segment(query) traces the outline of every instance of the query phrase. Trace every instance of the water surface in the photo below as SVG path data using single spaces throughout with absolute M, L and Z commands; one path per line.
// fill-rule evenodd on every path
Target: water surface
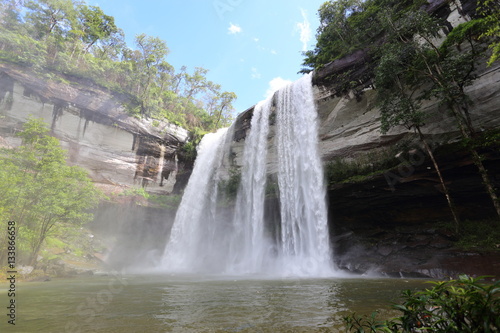
M 423 289 L 425 285 L 423 280 L 342 278 L 318 279 L 257 279 L 198 277 L 186 276 L 135 275 L 131 276 L 109 276 L 80 278 L 42 282 L 18 282 L 16 327 L 7 326 L 5 317 L 0 324 L 0 332 L 111 332 L 271 332 L 343 332 L 342 316 L 350 313 L 369 314 L 376 308 L 386 316 L 392 316 L 398 313 L 390 311 L 390 303 L 398 301 L 401 289 Z M 5 285 L 0 285 L 1 295 L 6 294 Z

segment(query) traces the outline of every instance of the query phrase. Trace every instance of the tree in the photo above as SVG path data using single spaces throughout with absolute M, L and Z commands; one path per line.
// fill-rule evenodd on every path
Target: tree
M 138 48 L 137 68 L 138 80 L 138 95 L 142 102 L 141 111 L 142 115 L 150 115 L 149 107 L 150 95 L 150 90 L 155 78 L 158 73 L 158 68 L 162 63 L 164 67 L 166 67 L 164 59 L 168 55 L 169 50 L 165 42 L 159 38 L 148 36 L 144 34 L 136 35 L 136 44 Z
M 57 225 L 67 224 L 77 226 L 92 219 L 92 215 L 87 211 L 98 203 L 101 194 L 94 186 L 84 170 L 78 167 L 67 165 L 65 151 L 61 148 L 58 140 L 48 135 L 48 130 L 42 120 L 29 119 L 25 124 L 19 135 L 22 139 L 22 145 L 18 148 L 2 150 L 0 156 L 0 165 L 8 168 L 10 176 L 6 176 L 4 172 L 0 172 L 0 189 L 4 190 L 0 205 L 0 209 L 9 219 L 15 221 L 19 231 L 18 236 L 21 251 L 20 258 L 25 258 L 28 263 L 32 265 L 36 264 L 36 259 L 43 243 Z
M 232 106 L 232 102 L 237 98 L 236 94 L 233 92 L 224 92 L 218 96 L 217 95 L 216 101 L 218 101 L 214 112 L 214 116 L 216 116 L 216 121 L 214 125 L 215 129 L 219 128 L 220 125 L 224 126 L 228 126 L 232 119 L 232 114 L 234 110 Z
M 99 7 L 86 5 L 83 0 L 1 0 L 0 5 L 0 51 L 2 60 L 29 67 L 41 76 L 50 80 L 65 75 L 64 81 L 69 77 L 89 79 L 99 85 L 116 92 L 125 94 L 130 97 L 124 106 L 130 115 L 137 117 L 153 117 L 159 120 L 165 120 L 190 130 L 200 127 L 204 130 L 212 130 L 214 124 L 224 125 L 232 109 L 228 98 L 221 99 L 224 105 L 216 115 L 212 109 L 217 103 L 209 104 L 212 97 L 220 95 L 220 86 L 206 78 L 207 70 L 199 67 L 190 74 L 184 66 L 177 72 L 165 59 L 169 52 L 166 42 L 157 37 L 151 37 L 144 34 L 137 35 L 135 42 L 136 49 L 127 48 L 123 31 L 116 26 L 113 17 L 105 14 Z
M 31 0 L 26 2 L 25 7 L 28 11 L 25 16 L 32 29 L 32 36 L 37 39 L 43 39 L 47 36 L 53 33 L 60 35 L 66 34 L 72 27 L 76 18 L 76 11 L 72 0 Z
M 398 49 L 403 50 L 399 55 L 401 64 L 400 68 L 406 75 L 397 78 L 402 80 L 402 87 L 409 86 L 414 91 L 420 93 L 411 95 L 411 101 L 435 99 L 447 107 L 454 118 L 465 142 L 469 143 L 477 137 L 470 115 L 470 101 L 465 88 L 472 84 L 475 78 L 476 63 L 484 56 L 484 50 L 477 41 L 478 36 L 484 31 L 484 20 L 474 20 L 461 24 L 453 29 L 441 44 L 439 38 L 440 32 L 444 24 L 422 10 L 398 12 L 387 10 L 382 13 L 381 21 L 386 25 L 387 38 L 389 45 L 394 45 L 388 49 L 393 52 Z M 472 159 L 477 168 L 498 215 L 500 218 L 500 203 L 496 194 L 495 189 L 477 149 L 474 145 L 468 144 Z M 383 50 L 388 44 L 384 44 L 379 48 Z
M 96 42 L 107 39 L 114 34 L 118 33 L 118 29 L 114 22 L 114 18 L 105 14 L 99 7 L 93 6 L 81 5 L 79 8 L 79 18 L 83 32 L 82 40 L 87 44 L 86 50 L 88 51 Z
M 117 29 L 117 31 L 105 38 L 100 40 L 100 45 L 94 45 L 92 53 L 98 58 L 102 59 L 106 59 L 114 61 L 118 61 L 123 51 L 126 47 L 125 39 L 125 35 L 122 29 Z
M 349 51 L 356 42 L 353 37 L 354 31 L 353 27 L 349 19 L 351 15 L 364 10 L 364 1 L 356 0 L 338 0 L 336 1 L 327 1 L 321 5 L 318 12 L 320 23 L 316 33 L 317 42 L 315 50 L 311 51 L 307 51 L 303 54 L 307 57 L 302 64 L 311 68 L 316 68 L 344 55 Z M 305 68 L 300 72 L 308 72 L 310 69 Z
M 317 42 L 315 48 L 304 53 L 305 58 L 302 65 L 306 66 L 299 72 L 306 73 L 318 68 L 336 59 L 341 58 L 351 53 L 356 50 L 364 49 L 370 54 L 377 49 L 384 32 L 381 25 L 379 13 L 387 8 L 391 8 L 396 12 L 407 10 L 417 10 L 426 0 L 331 0 L 324 3 L 318 11 L 320 22 L 316 36 Z
M 381 57 L 375 72 L 375 81 L 378 103 L 381 113 L 382 132 L 385 133 L 391 128 L 395 126 L 402 125 L 410 130 L 414 129 L 417 133 L 426 151 L 432 162 L 437 174 L 455 224 L 455 232 L 458 233 L 460 224 L 459 216 L 449 190 L 444 180 L 438 163 L 430 146 L 421 129 L 425 124 L 425 119 L 427 115 L 421 110 L 421 104 L 417 98 L 420 87 L 418 81 L 414 81 L 415 75 L 413 72 L 414 68 L 406 65 L 413 62 L 416 55 L 413 44 L 401 46 L 397 44 L 386 43 L 381 51 Z
M 18 30 L 21 26 L 21 16 L 20 12 L 21 8 L 21 1 L 11 0 L 4 0 L 0 2 L 0 22 L 2 26 L 6 29 L 14 30 L 14 31 Z

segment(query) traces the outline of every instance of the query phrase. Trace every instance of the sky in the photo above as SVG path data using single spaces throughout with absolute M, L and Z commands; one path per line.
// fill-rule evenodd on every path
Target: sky
M 297 73 L 301 68 L 303 58 L 302 51 L 314 49 L 316 30 L 319 24 L 317 12 L 324 0 L 87 0 L 88 5 L 97 5 L 108 15 L 113 16 L 118 27 L 124 30 L 128 46 L 134 48 L 134 37 L 142 33 L 165 40 L 170 52 L 166 59 L 178 72 L 182 66 L 186 66 L 191 74 L 196 66 L 210 70 L 207 75 L 208 79 L 222 86 L 222 90 L 235 92 L 238 98 L 233 104 L 237 114 L 253 106 L 286 82 L 297 80 L 302 75 Z

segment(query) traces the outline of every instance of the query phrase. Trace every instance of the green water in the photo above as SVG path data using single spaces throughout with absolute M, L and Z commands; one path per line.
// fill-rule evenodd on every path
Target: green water
M 401 289 L 423 289 L 425 285 L 423 280 L 342 278 L 322 279 L 286 279 L 278 280 L 227 278 L 210 278 L 179 276 L 134 276 L 109 276 L 54 280 L 46 282 L 18 282 L 16 297 L 16 326 L 8 325 L 7 309 L 8 301 L 6 285 L 0 284 L 0 308 L 4 309 L 1 317 L 0 332 L 212 332 L 343 332 L 342 316 L 349 313 L 369 314 L 375 309 L 380 309 L 385 317 L 394 315 L 388 304 L 397 302 Z

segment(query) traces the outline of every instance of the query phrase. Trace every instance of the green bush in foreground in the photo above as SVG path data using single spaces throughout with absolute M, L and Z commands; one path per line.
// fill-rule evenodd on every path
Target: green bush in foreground
M 359 333 L 370 332 L 432 332 L 436 333 L 451 332 L 477 333 L 482 332 L 500 332 L 500 281 L 489 283 L 480 283 L 481 278 L 473 278 L 463 275 L 456 280 L 433 282 L 434 286 L 423 291 L 415 291 L 407 290 L 402 293 L 403 300 L 402 304 L 394 305 L 394 308 L 402 312 L 402 316 L 383 321 L 376 318 L 376 312 L 370 316 L 364 316 L 350 315 L 344 318 L 347 332 L 355 332 Z

